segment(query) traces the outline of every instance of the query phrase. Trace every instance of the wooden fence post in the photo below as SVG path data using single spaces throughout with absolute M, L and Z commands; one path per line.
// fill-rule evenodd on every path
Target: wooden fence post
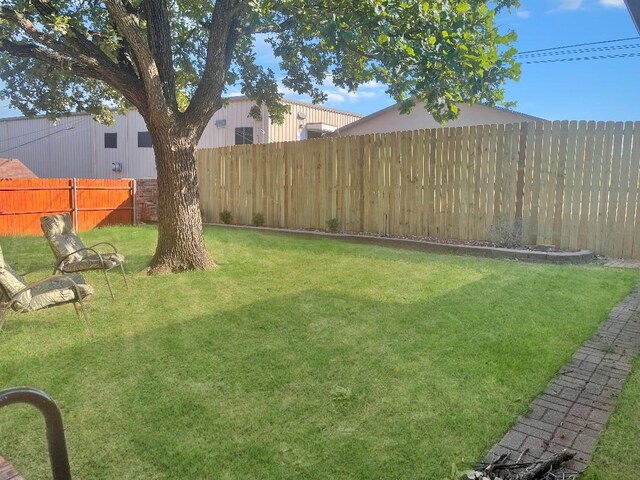
M 132 225 L 137 225 L 137 218 L 136 199 L 137 187 L 137 183 L 136 179 L 132 179 L 131 181 L 132 201 Z
M 72 208 L 74 223 L 74 230 L 76 233 L 80 230 L 78 223 L 78 216 L 77 193 L 77 179 L 72 177 Z
M 525 171 L 526 151 L 528 127 L 528 123 L 520 123 L 518 159 L 517 171 L 516 190 L 516 201 L 515 205 L 516 209 L 515 215 L 516 219 L 523 220 L 524 189 L 525 185 Z

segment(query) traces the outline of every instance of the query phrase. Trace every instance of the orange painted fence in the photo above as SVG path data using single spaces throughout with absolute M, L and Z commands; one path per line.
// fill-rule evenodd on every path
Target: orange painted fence
M 76 230 L 87 230 L 100 226 L 123 224 L 133 224 L 135 216 L 135 205 L 134 201 L 136 184 L 135 180 L 129 179 L 16 179 L 0 180 L 0 235 L 42 235 L 39 218 L 43 216 L 64 213 L 71 214 Z

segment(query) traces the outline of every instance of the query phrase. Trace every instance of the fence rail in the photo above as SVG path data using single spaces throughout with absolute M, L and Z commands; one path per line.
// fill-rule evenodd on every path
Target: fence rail
M 200 150 L 198 156 L 201 205 L 205 221 L 218 222 L 221 209 L 231 210 L 237 222 L 250 224 L 255 213 L 264 214 L 265 225 L 295 228 L 325 228 L 328 219 L 337 218 L 344 230 L 474 240 L 488 240 L 491 226 L 501 221 L 521 221 L 525 243 L 552 245 L 569 249 L 588 248 L 610 256 L 640 258 L 640 122 L 597 122 L 557 121 L 447 128 L 346 137 L 331 137 L 301 142 L 239 146 Z
M 99 226 L 119 224 L 132 224 L 135 214 L 135 205 L 133 200 L 135 192 L 135 180 L 66 179 L 10 179 L 0 181 L 0 235 L 15 235 L 42 234 L 39 220 L 41 216 L 62 213 L 69 213 L 73 216 L 74 225 L 77 230 L 86 230 Z

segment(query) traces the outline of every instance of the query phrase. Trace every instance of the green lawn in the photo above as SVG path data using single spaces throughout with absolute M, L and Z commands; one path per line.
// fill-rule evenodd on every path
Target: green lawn
M 615 412 L 610 419 L 607 428 L 600 439 L 593 459 L 590 466 L 584 476 L 584 480 L 637 480 L 640 469 L 640 451 L 638 447 L 640 443 L 640 358 L 635 363 L 633 373 L 628 380 L 618 401 Z
M 111 228 L 84 233 L 85 241 L 111 240 L 127 255 L 131 289 L 127 293 L 117 275 L 112 275 L 117 300 L 111 301 L 100 273 L 86 276 L 97 292 L 88 303 L 97 338 L 92 343 L 70 306 L 11 317 L 0 337 L 0 388 L 27 384 L 47 391 L 62 405 L 74 477 L 95 479 L 294 478 L 443 478 L 451 475 L 452 466 L 467 467 L 485 454 L 617 303 L 639 279 L 639 272 L 591 266 L 553 266 L 419 253 L 344 243 L 327 239 L 312 240 L 257 232 L 214 228 L 206 229 L 207 242 L 221 268 L 217 271 L 148 278 L 143 271 L 154 249 L 156 231 L 152 228 Z M 0 409 L 0 451 L 31 479 L 47 478 L 48 468 L 41 417 L 28 407 Z M 4 238 L 0 242 L 7 258 L 23 271 L 40 266 L 32 281 L 49 273 L 52 256 L 42 238 Z

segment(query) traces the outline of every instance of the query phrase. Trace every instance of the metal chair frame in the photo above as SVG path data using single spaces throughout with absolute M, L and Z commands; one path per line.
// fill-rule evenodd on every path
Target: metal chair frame
M 74 291 L 75 299 L 50 305 L 43 308 L 51 308 L 59 305 L 63 305 L 69 303 L 73 304 L 76 315 L 80 320 L 84 319 L 89 334 L 93 339 L 93 334 L 83 300 L 78 290 L 78 286 L 69 275 L 63 275 L 55 278 L 58 280 L 68 283 L 70 288 Z M 7 320 L 8 314 L 20 295 L 25 292 L 30 290 L 37 286 L 49 281 L 54 277 L 48 277 L 32 284 L 20 290 L 11 297 L 0 284 L 0 299 L 5 298 L 9 298 L 8 303 L 2 308 L 0 308 L 0 332 Z M 79 303 L 80 308 L 77 307 Z
M 55 480 L 71 480 L 71 473 L 62 418 L 61 412 L 51 397 L 42 391 L 26 387 L 18 387 L 6 390 L 0 392 L 0 408 L 17 403 L 25 403 L 35 407 L 44 415 L 49 456 L 53 478 Z
M 92 270 L 101 270 L 103 273 L 112 299 L 115 299 L 110 280 L 108 277 L 107 272 L 119 266 L 127 291 L 129 288 L 127 278 L 123 267 L 123 263 L 107 268 L 101 254 L 94 248 L 103 245 L 108 245 L 113 249 L 113 253 L 118 253 L 116 247 L 112 244 L 108 242 L 102 242 L 88 247 L 84 247 L 68 254 L 60 259 L 54 267 L 54 275 L 56 272 L 65 273 L 72 273 L 65 270 L 63 266 L 64 263 L 68 258 L 77 253 L 85 251 L 89 251 L 95 253 L 100 260 L 102 268 L 92 268 L 83 270 L 81 271 Z

